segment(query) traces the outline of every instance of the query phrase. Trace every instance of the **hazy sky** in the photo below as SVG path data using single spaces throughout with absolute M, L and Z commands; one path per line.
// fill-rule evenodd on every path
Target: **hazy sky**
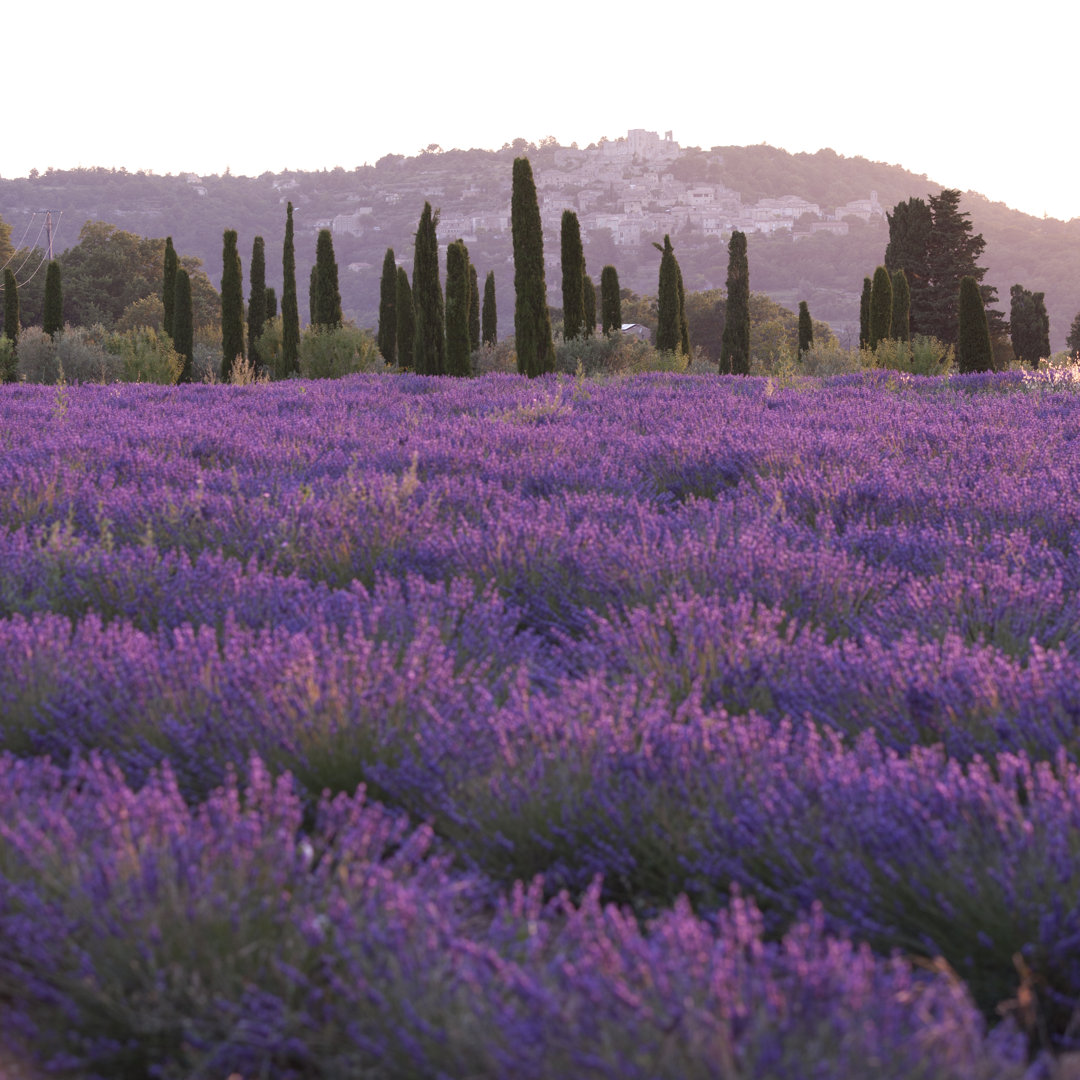
M 1075 139 L 1080 7 L 1073 3 L 934 0 L 719 3 L 481 0 L 470 4 L 310 0 L 292 7 L 227 0 L 177 0 L 153 6 L 142 0 L 57 0 L 45 6 L 10 0 L 3 17 L 6 86 L 20 118 L 0 151 L 0 177 L 23 176 L 33 168 L 124 167 L 131 171 L 257 174 L 285 169 L 353 168 L 392 152 L 412 155 L 433 141 L 445 148 L 496 148 L 517 137 L 586 144 L 636 128 L 671 132 L 682 146 L 769 143 L 794 152 L 822 149 L 901 165 L 945 185 L 975 191 L 1037 216 L 1080 217 L 1080 156 Z

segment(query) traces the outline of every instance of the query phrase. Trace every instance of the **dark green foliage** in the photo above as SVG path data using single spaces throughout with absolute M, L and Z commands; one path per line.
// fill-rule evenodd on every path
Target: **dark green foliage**
M 380 352 L 387 363 L 394 363 L 397 356 L 397 318 L 396 307 L 397 285 L 397 269 L 395 256 L 392 248 L 387 248 L 384 259 L 380 284 L 380 295 L 377 343 Z
M 43 329 L 51 337 L 63 330 L 64 325 L 61 274 L 60 264 L 54 260 L 49 263 L 46 274 L 44 302 Z
M 224 234 L 221 297 L 222 343 L 222 362 L 221 377 L 224 382 L 229 382 L 234 362 L 245 355 L 244 330 L 244 308 L 242 292 L 242 276 L 241 263 L 237 247 L 237 231 L 225 230 Z
M 621 297 L 617 269 L 612 265 L 606 265 L 603 269 L 601 275 L 601 314 L 602 332 L 605 336 L 620 329 L 622 323 L 621 304 Z
M 807 301 L 800 301 L 798 313 L 798 353 L 799 359 L 813 347 L 813 323 L 810 315 Z
M 414 308 L 412 293 L 407 273 L 403 267 L 398 267 L 396 277 L 396 340 L 397 364 L 404 369 L 413 369 L 413 353 L 415 330 Z
M 193 317 L 192 294 L 190 278 L 185 268 L 178 267 L 175 277 L 174 294 L 173 346 L 178 355 L 182 357 L 184 362 L 177 382 L 188 382 L 192 381 L 193 365 Z
M 1080 311 L 1074 318 L 1069 331 L 1066 341 L 1066 347 L 1069 353 L 1075 356 L 1080 356 Z
M 474 351 L 479 349 L 481 341 L 481 323 L 480 302 L 477 270 L 471 262 L 469 268 L 469 284 L 468 323 L 470 350 Z
M 162 291 L 163 311 L 163 320 L 162 327 L 165 334 L 172 338 L 174 329 L 174 309 L 176 285 L 176 275 L 180 264 L 170 235 L 166 240 L 163 268 L 163 287 Z
M 290 373 L 299 373 L 299 354 L 300 330 L 296 278 L 293 214 L 293 207 L 291 201 L 287 205 L 287 216 L 283 249 L 283 290 L 281 306 L 283 324 L 282 329 L 282 360 L 285 370 Z
M 276 318 L 278 314 L 278 308 L 276 292 L 273 287 L 267 286 L 265 289 L 266 311 L 266 320 L 269 321 Z
M 679 351 L 689 358 L 691 351 L 688 322 L 686 312 L 685 288 L 680 267 L 676 259 L 679 329 L 680 340 Z
M 527 157 L 517 157 L 513 164 L 511 216 L 515 278 L 515 342 L 519 372 L 534 377 L 554 370 L 555 354 L 547 302 L 544 266 L 542 226 L 531 165 Z
M 310 270 L 309 279 L 309 325 L 315 326 L 317 319 L 318 295 L 319 286 L 318 271 L 317 266 L 313 264 Z
M 726 283 L 727 299 L 719 369 L 722 374 L 748 374 L 750 367 L 750 344 L 749 275 L 746 238 L 743 232 L 735 230 L 729 243 L 729 263 Z
M 584 279 L 585 262 L 579 222 L 576 213 L 568 209 L 563 211 L 561 223 L 561 251 L 564 340 L 572 340 L 583 335 L 585 322 Z
M 412 293 L 415 326 L 413 356 L 415 371 L 420 374 L 441 375 L 446 371 L 446 346 L 444 328 L 443 294 L 439 279 L 437 228 L 439 217 L 438 210 L 433 213 L 429 203 L 425 202 L 415 239 Z
M 959 287 L 957 328 L 955 333 L 957 366 L 961 373 L 988 371 L 993 367 L 993 352 L 984 304 L 977 280 L 974 276 L 968 275 L 961 279 Z
M 931 302 L 932 288 L 929 265 L 929 255 L 933 225 L 933 212 L 923 199 L 913 197 L 895 206 L 891 214 L 887 214 L 890 238 L 885 251 L 884 266 L 894 276 L 899 269 L 905 272 L 909 293 L 909 333 L 921 334 L 929 332 L 924 329 Z
M 249 359 L 257 372 L 263 365 L 257 349 L 257 341 L 263 332 L 268 316 L 265 277 L 265 243 L 263 237 L 257 235 L 254 240 L 249 276 L 248 331 Z
M 329 329 L 337 328 L 343 326 L 343 316 L 339 282 L 338 268 L 334 253 L 331 230 L 323 228 L 318 232 L 316 255 L 317 294 L 315 312 L 312 321 L 315 325 Z
M 459 238 L 448 246 L 446 260 L 446 294 L 445 317 L 446 343 L 446 374 L 456 376 L 468 376 L 470 372 L 469 311 L 469 262 L 466 244 Z
M 877 267 L 873 277 L 870 304 L 869 337 L 868 345 L 871 350 L 875 349 L 878 343 L 890 337 L 892 313 L 892 281 L 888 271 L 883 265 Z
M 870 326 L 870 309 L 872 289 L 872 281 L 870 277 L 865 276 L 860 301 L 860 328 L 859 347 L 863 348 L 869 346 Z
M 1013 347 L 1016 359 L 1037 369 L 1040 359 L 1050 356 L 1049 333 L 1049 321 L 1042 292 L 1032 292 L 1017 284 L 1010 289 L 1010 322 Z
M 18 288 L 13 271 L 8 267 L 4 272 L 4 332 L 6 336 L 12 343 L 17 345 L 20 328 L 20 318 Z
M 892 285 L 892 308 L 890 328 L 890 337 L 902 341 L 910 341 L 911 336 L 910 325 L 910 291 L 907 276 L 905 270 L 901 268 L 893 271 L 891 279 Z
M 485 345 L 494 346 L 497 341 L 497 313 L 494 271 L 489 271 L 485 283 L 482 311 L 482 340 Z
M 595 334 L 597 301 L 595 285 L 587 273 L 584 277 L 584 337 L 591 337 Z
M 679 295 L 679 270 L 669 235 L 665 235 L 663 246 L 656 245 L 661 252 L 658 289 L 658 321 L 655 344 L 659 351 L 674 352 L 680 349 L 682 337 L 680 323 L 682 308 Z

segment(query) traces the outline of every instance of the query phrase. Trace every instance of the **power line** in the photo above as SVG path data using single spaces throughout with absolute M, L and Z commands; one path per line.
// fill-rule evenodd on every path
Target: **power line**
M 45 262 L 53 258 L 53 242 L 55 234 L 53 229 L 51 209 L 33 212 L 30 225 L 39 213 L 44 215 L 44 219 L 32 247 L 27 252 L 26 256 L 14 273 L 17 278 L 30 260 L 40 241 L 42 232 L 47 232 L 47 247 L 43 252 L 42 257 L 37 265 L 29 275 L 21 281 L 16 280 L 16 287 L 21 288 L 33 280 Z M 58 210 L 57 229 L 58 233 L 63 210 Z M 23 239 L 29 230 L 29 224 L 24 234 Z M 0 292 L 4 291 L 3 286 L 0 282 Z

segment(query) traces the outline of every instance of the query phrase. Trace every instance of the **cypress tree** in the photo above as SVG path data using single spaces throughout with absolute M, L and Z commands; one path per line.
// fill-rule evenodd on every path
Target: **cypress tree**
M 173 312 L 173 345 L 176 352 L 183 360 L 183 365 L 177 381 L 183 383 L 192 381 L 193 367 L 193 313 L 192 294 L 189 274 L 184 268 L 178 266 L 175 276 Z
M 265 243 L 263 237 L 257 235 L 254 240 L 249 274 L 248 337 L 249 357 L 254 368 L 258 371 L 262 366 L 262 361 L 258 351 L 257 342 L 264 329 L 268 316 L 265 277 Z
M 323 228 L 318 233 L 315 266 L 318 282 L 314 323 L 327 329 L 341 327 L 343 323 L 342 303 L 339 288 L 338 268 L 334 254 L 331 230 Z
M 283 251 L 283 291 L 281 305 L 282 321 L 282 360 L 285 371 L 289 373 L 299 373 L 299 353 L 300 331 L 296 279 L 293 215 L 293 207 L 291 201 L 287 205 L 287 215 Z
M 174 329 L 174 311 L 176 278 L 179 262 L 173 244 L 171 236 L 166 238 L 166 245 L 164 254 L 162 299 L 163 303 L 163 330 L 171 339 Z
M 892 287 L 891 278 L 887 269 L 882 265 L 876 268 L 872 283 L 870 303 L 869 339 L 868 344 L 871 350 L 875 349 L 879 341 L 889 338 L 892 314 Z
M 43 329 L 50 337 L 54 337 L 56 333 L 63 330 L 64 321 L 63 316 L 63 306 L 60 264 L 54 260 L 48 264 L 45 283 L 43 319 Z
M 392 248 L 387 248 L 384 259 L 380 284 L 380 297 L 377 342 L 379 350 L 386 362 L 392 364 L 396 361 L 397 323 L 396 305 L 397 283 L 397 273 L 396 260 Z
M 446 345 L 444 331 L 444 317 L 443 296 L 439 280 L 437 229 L 439 218 L 438 210 L 433 213 L 429 203 L 425 202 L 415 238 L 415 246 L 412 290 L 415 327 L 413 357 L 416 373 L 441 376 L 446 370 Z
M 1080 312 L 1078 312 L 1071 323 L 1069 332 L 1066 339 L 1066 348 L 1070 355 L 1074 357 L 1080 357 Z
M 481 320 L 478 275 L 475 265 L 469 262 L 469 289 L 468 322 L 470 350 L 474 351 L 480 348 Z
M 278 308 L 276 292 L 273 287 L 267 286 L 265 290 L 266 306 L 266 318 L 268 321 L 276 318 L 278 314 Z
M 318 300 L 319 282 L 317 266 L 313 264 L 310 270 L 309 279 L 309 325 L 313 327 L 317 324 Z
M 568 209 L 563 211 L 561 223 L 561 253 L 564 330 L 563 334 L 564 340 L 572 340 L 582 336 L 585 322 L 584 309 L 584 255 L 579 223 L 576 213 Z
M 735 230 L 729 243 L 729 261 L 726 285 L 725 319 L 721 345 L 720 373 L 739 374 L 748 374 L 750 369 L 750 340 L 749 277 L 746 236 L 741 231 Z
M 221 297 L 222 343 L 223 352 L 221 374 L 222 382 L 230 382 L 234 361 L 245 356 L 244 333 L 244 322 L 241 263 L 237 248 L 237 231 L 227 229 L 224 233 Z
M 663 246 L 655 245 L 661 253 L 658 288 L 658 324 L 656 334 L 656 349 L 666 352 L 673 352 L 679 349 L 681 340 L 679 320 L 678 270 L 669 235 L 665 235 Z
M 396 309 L 396 346 L 398 366 L 404 369 L 413 369 L 414 363 L 413 352 L 415 333 L 414 307 L 412 293 L 407 273 L 403 267 L 398 267 L 397 272 Z
M 584 277 L 584 337 L 591 338 L 595 332 L 597 308 L 596 288 L 590 276 L 587 273 Z
M 860 348 L 868 347 L 870 338 L 870 318 L 872 287 L 872 281 L 870 277 L 865 277 L 860 302 L 860 329 L 859 344 Z
M 513 162 L 511 216 L 515 279 L 515 340 L 519 372 L 534 377 L 554 370 L 554 347 L 547 304 L 544 266 L 542 225 L 531 166 L 527 157 L 518 157 Z
M 813 324 L 806 301 L 800 301 L 798 315 L 798 357 L 801 359 L 805 353 L 811 349 L 813 344 Z
M 469 265 L 467 247 L 460 238 L 449 245 L 447 250 L 445 319 L 446 341 L 446 374 L 458 376 L 468 376 L 470 371 L 469 312 Z
M 685 293 L 681 269 L 676 259 L 677 294 L 678 298 L 678 320 L 680 336 L 680 351 L 689 359 L 691 352 L 688 324 L 686 313 Z
M 889 239 L 884 258 L 884 266 L 895 277 L 896 271 L 904 270 L 909 293 L 909 312 L 908 323 L 909 333 L 930 333 L 926 322 L 932 297 L 932 286 L 929 264 L 929 255 L 933 225 L 933 212 L 922 199 L 913 197 L 894 206 L 892 214 L 886 214 L 889 227 Z
M 485 283 L 482 313 L 482 340 L 485 345 L 495 346 L 497 339 L 497 313 L 494 271 L 489 271 Z
M 1040 292 L 1032 292 L 1017 284 L 1010 289 L 1010 319 L 1011 335 L 1014 352 L 1018 360 L 1037 369 L 1040 359 L 1050 355 L 1049 342 L 1049 322 L 1045 307 L 1044 294 Z
M 961 373 L 988 371 L 993 367 L 993 354 L 987 318 L 978 282 L 974 276 L 966 275 L 961 279 L 957 306 L 958 310 L 956 356 L 958 368 Z
M 892 272 L 892 303 L 890 329 L 890 336 L 895 339 L 906 342 L 910 341 L 910 310 L 911 296 L 906 273 L 902 267 Z
M 5 268 L 4 273 L 4 331 L 7 338 L 12 342 L 13 346 L 17 345 L 20 331 L 19 321 L 20 317 L 18 289 L 14 273 L 10 268 Z
M 613 265 L 606 265 L 603 269 L 601 275 L 601 314 L 602 332 L 605 336 L 620 330 L 622 321 L 621 308 L 621 296 L 617 271 Z

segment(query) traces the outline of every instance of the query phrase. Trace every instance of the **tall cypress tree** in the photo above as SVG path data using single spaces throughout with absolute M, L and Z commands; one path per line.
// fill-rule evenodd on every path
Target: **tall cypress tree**
M 750 369 L 750 341 L 749 276 L 746 235 L 736 229 L 729 242 L 729 260 L 726 287 L 725 321 L 722 337 L 719 369 L 721 374 L 748 374 Z
M 892 287 L 892 305 L 890 327 L 890 336 L 895 339 L 906 342 L 911 339 L 910 324 L 910 292 L 906 272 L 902 267 L 893 271 L 891 279 Z
M 1071 356 L 1076 357 L 1080 357 L 1080 312 L 1078 312 L 1071 323 L 1069 332 L 1066 338 L 1066 348 Z
M 162 299 L 163 303 L 163 332 L 172 338 L 174 330 L 173 322 L 174 318 L 175 289 L 176 277 L 179 264 L 171 236 L 166 238 L 166 245 L 164 254 Z
M 892 283 L 888 270 L 883 266 L 877 266 L 873 277 L 870 302 L 869 347 L 872 351 L 880 341 L 889 338 L 892 314 Z
M 679 350 L 688 358 L 692 355 L 689 336 L 688 321 L 686 314 L 685 293 L 683 279 L 677 259 L 675 263 L 676 269 L 678 304 L 678 322 L 680 338 Z
M 293 207 L 291 201 L 287 205 L 287 215 L 283 251 L 283 290 L 281 306 L 283 324 L 282 329 L 282 362 L 286 373 L 299 373 L 299 352 L 300 330 L 297 291 L 294 240 Z
M 445 340 L 443 295 L 439 280 L 437 229 L 439 218 L 438 210 L 433 213 L 429 203 L 425 202 L 415 239 L 412 291 L 415 327 L 413 355 L 415 369 L 419 374 L 442 375 L 446 368 L 446 344 Z
M 235 361 L 245 356 L 241 261 L 237 248 L 237 231 L 225 229 L 223 248 L 223 267 L 221 292 L 222 346 L 223 351 L 221 374 L 222 382 L 229 382 Z
M 800 301 L 798 313 L 798 356 L 800 360 L 806 352 L 811 350 L 813 343 L 813 324 L 809 311 L 807 301 Z
M 656 348 L 661 351 L 673 352 L 679 349 L 681 338 L 679 317 L 678 270 L 670 237 L 665 234 L 663 246 L 656 244 L 657 249 L 661 251 L 658 288 L 658 324 L 656 334 Z
M 193 314 L 192 293 L 189 274 L 183 267 L 178 266 L 175 275 L 173 313 L 173 346 L 178 355 L 184 360 L 178 379 L 181 383 L 191 382 L 193 373 Z
M 494 271 L 489 271 L 485 283 L 482 312 L 482 340 L 485 345 L 495 346 L 497 339 L 497 313 Z
M 470 373 L 469 311 L 469 264 L 467 248 L 460 238 L 449 245 L 447 250 L 445 322 L 446 336 L 446 374 L 467 377 Z
M 579 223 L 576 213 L 568 209 L 563 211 L 561 223 L 561 242 L 562 288 L 564 327 L 563 334 L 564 340 L 571 340 L 582 336 L 584 327 L 584 255 Z
M 4 328 L 5 336 L 11 341 L 13 345 L 17 345 L 20 331 L 20 308 L 17 283 L 13 271 L 7 267 L 4 271 Z
M 48 266 L 46 275 L 44 296 L 43 327 L 45 333 L 52 337 L 58 332 L 63 330 L 64 321 L 63 316 L 63 305 L 60 264 L 53 259 Z
M 933 213 L 923 199 L 912 197 L 894 207 L 891 214 L 886 214 L 889 227 L 889 238 L 884 257 L 884 266 L 894 276 L 899 269 L 905 272 L 909 293 L 909 332 L 919 334 L 930 334 L 927 321 L 932 293 L 932 286 L 929 263 L 929 255 L 933 225 Z
M 400 368 L 412 370 L 414 366 L 413 352 L 415 333 L 414 307 L 412 293 L 407 273 L 403 267 L 398 267 L 397 272 L 396 309 L 396 341 L 397 363 Z
M 584 337 L 591 338 L 595 332 L 597 308 L 596 288 L 590 276 L 585 273 L 584 278 Z
M 379 350 L 386 362 L 391 364 L 395 362 L 397 354 L 397 321 L 396 306 L 397 284 L 397 269 L 395 256 L 392 248 L 387 248 L 384 259 L 380 284 L 380 297 L 377 342 Z
M 266 308 L 266 319 L 269 321 L 275 319 L 278 314 L 278 308 L 276 292 L 273 287 L 267 286 L 265 290 Z
M 481 322 L 480 301 L 478 281 L 478 275 L 475 265 L 470 262 L 469 267 L 469 305 L 468 318 L 470 349 L 474 351 L 480 348 Z
M 978 282 L 974 276 L 968 275 L 961 279 L 957 307 L 956 358 L 959 371 L 965 373 L 988 371 L 993 367 L 993 354 L 986 312 Z
M 860 328 L 859 345 L 860 349 L 869 346 L 870 334 L 870 319 L 872 288 L 872 278 L 864 277 L 863 287 L 860 300 Z
M 338 268 L 334 253 L 331 230 L 323 228 L 319 232 L 317 242 L 315 267 L 318 281 L 315 315 L 313 322 L 319 326 L 329 329 L 341 327 L 343 323 L 342 303 L 340 294 Z
M 310 269 L 309 278 L 309 325 L 313 327 L 317 325 L 319 281 L 318 270 L 317 265 L 313 264 Z
M 616 268 L 612 265 L 605 265 L 601 274 L 601 316 L 602 332 L 605 336 L 620 330 L 622 321 L 621 308 L 621 296 L 618 276 Z
M 553 370 L 555 354 L 546 295 L 542 225 L 531 166 L 527 157 L 517 157 L 513 164 L 511 210 L 512 237 L 515 272 L 515 340 L 519 372 L 534 377 Z
M 257 235 L 254 239 L 249 276 L 248 331 L 249 357 L 256 372 L 262 368 L 262 360 L 258 351 L 257 342 L 264 329 L 267 319 L 267 302 L 265 278 L 265 243 L 263 237 Z

